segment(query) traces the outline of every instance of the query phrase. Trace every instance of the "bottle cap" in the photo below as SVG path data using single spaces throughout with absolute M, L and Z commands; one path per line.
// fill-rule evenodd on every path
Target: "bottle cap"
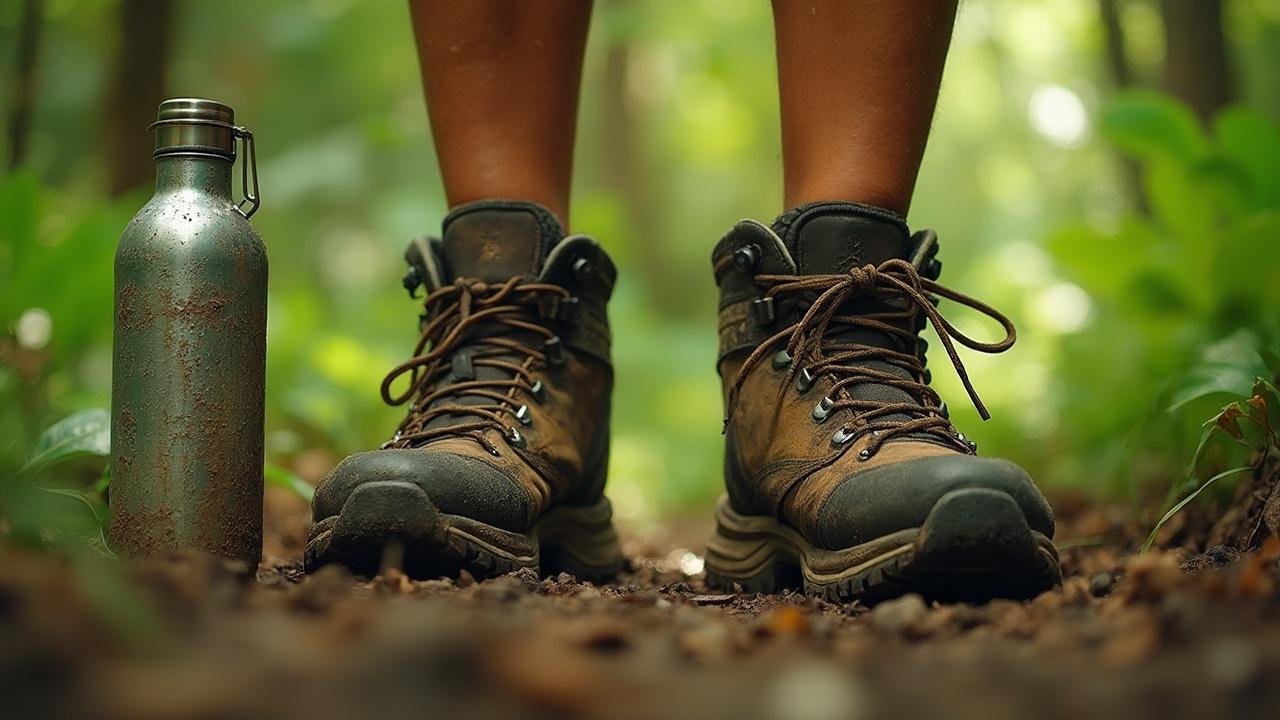
M 175 98 L 162 101 L 158 109 L 158 120 L 148 128 L 155 132 L 155 149 L 153 155 L 157 157 L 176 154 L 216 156 L 234 162 L 236 158 L 236 139 L 245 147 L 246 162 L 242 162 L 242 185 L 244 197 L 236 206 L 247 219 L 258 209 L 260 202 L 256 161 L 256 146 L 253 133 L 246 128 L 234 125 L 234 110 L 226 104 L 204 98 Z
M 157 120 L 149 129 L 155 131 L 155 146 L 154 155 L 181 153 L 215 154 L 234 161 L 236 132 L 233 108 L 213 100 L 198 98 L 175 98 L 165 100 L 159 104 Z

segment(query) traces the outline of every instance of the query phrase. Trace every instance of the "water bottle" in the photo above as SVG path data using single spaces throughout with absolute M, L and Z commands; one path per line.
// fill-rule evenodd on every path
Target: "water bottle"
M 183 549 L 194 549 L 257 566 L 262 546 L 263 455 L 267 257 L 263 243 L 248 220 L 259 204 L 253 134 L 234 123 L 233 108 L 208 99 L 182 98 L 162 101 L 155 124 L 156 192 L 122 232 L 115 259 L 110 505 L 112 546 L 126 556 L 153 556 Z M 231 188 L 238 143 L 241 147 L 242 200 L 235 200 Z

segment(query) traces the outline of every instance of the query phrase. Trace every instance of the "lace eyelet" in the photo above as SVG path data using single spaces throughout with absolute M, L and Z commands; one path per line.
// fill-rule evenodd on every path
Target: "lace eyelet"
M 528 405 L 521 405 L 517 410 L 514 417 L 524 426 L 530 426 L 533 422 Z
M 757 325 L 764 326 L 770 325 L 775 321 L 776 317 L 775 303 L 773 297 L 765 297 L 753 301 L 751 307 L 751 313 Z
M 529 393 L 539 402 L 545 402 L 546 398 L 546 392 L 545 387 L 542 381 L 539 379 L 534 381 L 529 389 Z
M 742 272 L 752 272 L 757 268 L 761 253 L 760 247 L 754 244 L 749 244 L 738 249 L 734 254 L 734 263 Z
M 772 365 L 775 370 L 780 370 L 789 366 L 793 359 L 789 352 L 785 350 L 780 350 L 773 356 Z
M 858 457 L 859 461 L 865 461 L 869 459 L 873 455 L 868 449 L 864 449 L 858 452 Z
M 509 427 L 505 430 L 504 435 L 510 445 L 514 447 L 521 448 L 525 447 L 526 442 L 524 436 L 514 427 Z
M 833 399 L 828 396 L 824 396 L 814 408 L 811 413 L 811 417 L 815 422 L 820 423 L 824 422 L 830 414 L 831 410 L 835 403 Z
M 798 373 L 795 385 L 797 392 L 802 394 L 808 391 L 813 385 L 816 380 L 816 378 L 808 368 L 804 368 Z
M 841 447 L 848 444 L 850 442 L 855 438 L 855 433 L 847 428 L 841 426 L 833 435 L 831 439 L 831 443 L 833 447 Z
M 566 361 L 564 350 L 564 346 L 558 336 L 545 341 L 543 349 L 546 355 L 548 363 L 553 366 L 558 366 L 563 365 Z

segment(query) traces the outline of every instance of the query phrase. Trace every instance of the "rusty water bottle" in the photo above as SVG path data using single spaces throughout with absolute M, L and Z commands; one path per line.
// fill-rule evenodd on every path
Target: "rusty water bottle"
M 156 192 L 123 231 L 116 254 L 112 402 L 110 507 L 112 544 L 126 556 L 149 556 L 180 549 L 200 550 L 257 566 L 262 542 L 263 457 L 267 259 L 264 246 L 248 219 L 259 206 L 253 135 L 234 123 L 233 109 L 213 100 L 187 98 L 162 101 L 152 130 L 155 136 Z M 233 197 L 233 171 L 239 143 L 243 199 Z

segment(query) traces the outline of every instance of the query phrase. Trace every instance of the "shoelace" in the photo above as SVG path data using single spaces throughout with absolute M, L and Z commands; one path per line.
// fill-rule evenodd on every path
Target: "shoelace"
M 807 381 L 827 374 L 837 379 L 822 405 L 827 415 L 842 409 L 854 410 L 853 427 L 841 427 L 832 443 L 844 446 L 869 433 L 873 436 L 859 457 L 867 459 L 892 437 L 917 433 L 932 433 L 969 453 L 974 448 L 943 414 L 941 397 L 926 383 L 924 364 L 914 353 L 838 340 L 845 331 L 856 328 L 872 330 L 902 339 L 909 348 L 918 337 L 912 329 L 916 311 L 923 312 L 934 328 L 970 398 L 984 421 L 990 415 L 974 388 L 953 342 L 977 351 L 994 354 L 1008 350 L 1016 340 L 1016 329 L 1006 316 L 982 302 L 921 277 L 911 263 L 895 258 L 877 266 L 856 267 L 843 274 L 805 275 L 756 275 L 753 279 L 758 285 L 767 286 L 766 298 L 817 294 L 800 319 L 762 342 L 746 359 L 730 388 L 725 424 L 732 418 L 748 373 L 774 352 L 778 343 L 786 339 L 785 351 L 790 360 L 785 382 L 791 384 L 799 372 L 807 372 Z M 925 293 L 932 293 L 983 313 L 1003 326 L 1005 337 L 994 344 L 977 341 L 961 333 L 941 315 Z M 864 295 L 882 299 L 903 298 L 908 301 L 903 309 L 850 315 L 837 314 L 847 301 Z M 900 388 L 919 402 L 887 402 L 853 398 L 847 390 L 859 384 L 879 384 Z M 849 363 L 881 360 L 907 371 L 907 378 L 866 366 Z M 908 420 L 888 416 L 908 415 Z
M 509 417 L 524 423 L 520 414 L 528 409 L 516 402 L 515 393 L 522 390 L 537 399 L 543 391 L 540 382 L 531 375 L 534 365 L 553 360 L 562 350 L 557 334 L 533 320 L 547 304 L 570 300 L 570 293 L 559 285 L 531 282 L 522 277 L 514 277 L 500 284 L 463 279 L 429 293 L 424 300 L 426 320 L 412 358 L 390 371 L 381 384 L 382 399 L 390 405 L 400 405 L 416 397 L 394 436 L 383 447 L 413 447 L 443 436 L 458 435 L 471 437 L 496 456 L 498 449 L 483 433 L 488 429 L 499 429 L 517 446 L 523 440 Z M 510 378 L 462 380 L 436 387 L 453 369 L 453 356 L 463 349 L 469 351 L 472 366 L 496 368 L 510 372 Z M 434 420 L 446 416 L 476 418 L 444 426 L 428 427 Z M 390 386 L 404 374 L 409 373 L 409 388 L 394 396 Z M 526 337 L 510 337 L 527 333 L 545 338 L 541 350 Z M 476 404 L 459 404 L 458 398 L 469 395 L 489 401 Z

